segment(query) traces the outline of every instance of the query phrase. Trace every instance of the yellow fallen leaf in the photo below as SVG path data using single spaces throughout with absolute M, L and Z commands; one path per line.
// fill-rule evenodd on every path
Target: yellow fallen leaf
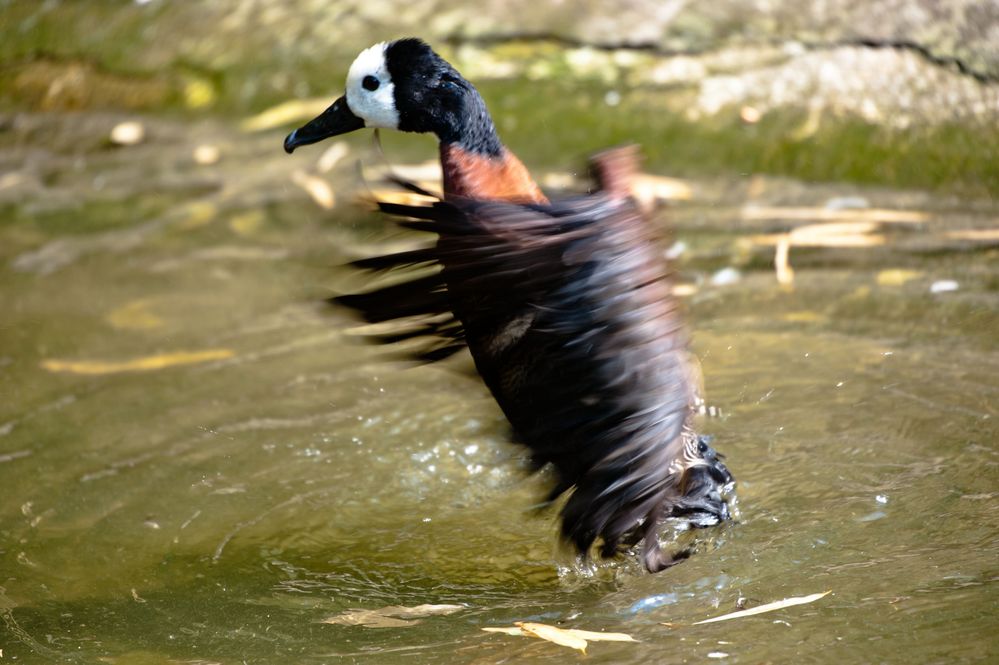
M 0 191 L 10 188 L 16 187 L 30 182 L 30 178 L 23 173 L 11 172 L 0 176 Z
M 658 202 L 681 200 L 690 200 L 693 196 L 692 188 L 688 183 L 680 179 L 643 173 L 635 175 L 632 184 L 633 195 L 641 201 Z
M 277 105 L 244 120 L 241 124 L 241 130 L 248 132 L 262 131 L 310 119 L 318 115 L 330 105 L 329 99 L 292 100 Z
M 999 242 L 999 227 L 992 229 L 971 229 L 950 231 L 944 234 L 948 238 L 986 242 Z
M 211 222 L 217 214 L 217 208 L 213 203 L 206 201 L 198 201 L 187 204 L 182 211 L 184 215 L 177 224 L 178 228 L 185 230 L 194 229 L 205 225 Z
M 150 304 L 147 300 L 137 300 L 128 303 L 111 311 L 107 317 L 108 321 L 114 328 L 135 330 L 156 328 L 163 325 L 163 321 L 149 310 Z
M 315 175 L 311 175 L 303 171 L 299 170 L 294 172 L 291 177 L 293 182 L 304 189 L 316 203 L 325 209 L 330 209 L 334 207 L 335 203 L 335 195 L 329 183 Z
M 562 632 L 568 635 L 577 637 L 583 640 L 590 641 L 600 641 L 635 642 L 636 640 L 628 634 L 621 633 L 592 631 L 577 629 L 564 629 Z M 522 628 L 515 626 L 510 627 L 484 627 L 480 629 L 486 632 L 499 633 L 516 636 L 533 636 L 533 634 L 525 632 Z
M 200 78 L 189 80 L 184 87 L 183 91 L 185 103 L 189 109 L 201 109 L 212 105 L 216 100 L 216 95 L 215 90 L 210 82 Z
M 698 289 L 697 285 L 692 283 L 685 283 L 683 284 L 675 284 L 671 287 L 671 291 L 674 296 L 681 297 L 688 297 L 697 293 Z
M 825 592 L 813 594 L 806 596 L 789 598 L 769 603 L 753 608 L 723 615 L 694 623 L 693 625 L 705 624 L 749 616 L 770 612 L 793 606 L 811 603 L 822 598 L 831 593 L 831 590 Z
M 442 172 L 439 160 L 429 160 L 424 162 L 411 164 L 394 164 L 370 169 L 364 169 L 364 179 L 369 182 L 377 182 L 385 180 L 389 175 L 411 182 L 424 182 L 439 190 L 442 179 Z
M 902 269 L 888 269 L 878 272 L 876 279 L 877 283 L 882 286 L 900 286 L 913 279 L 919 277 L 921 273 L 917 271 Z
M 574 635 L 565 630 L 551 625 L 533 622 L 515 622 L 515 625 L 521 629 L 524 633 L 559 645 L 564 646 L 578 650 L 585 654 L 587 645 L 587 640 Z
M 885 244 L 886 238 L 883 234 L 877 234 L 869 232 L 879 227 L 873 222 L 850 222 L 848 223 L 824 223 L 799 227 L 788 233 L 756 235 L 749 238 L 753 244 L 763 246 L 778 246 L 785 242 L 790 245 L 812 247 L 867 247 Z
M 349 154 L 349 148 L 346 142 L 340 141 L 334 143 L 324 151 L 316 163 L 317 170 L 322 173 L 327 173 L 333 169 L 336 165 Z
M 825 320 L 823 316 L 813 311 L 799 311 L 795 312 L 790 312 L 781 317 L 785 320 L 791 322 L 796 322 L 811 323 Z
M 264 216 L 262 212 L 258 210 L 255 210 L 236 215 L 229 220 L 229 227 L 237 234 L 241 236 L 250 236 L 255 234 L 263 224 L 264 220 Z
M 799 237 L 791 233 L 792 245 L 825 248 L 858 248 L 879 246 L 885 244 L 887 238 L 881 234 L 859 235 L 849 234 L 822 236 Z
M 580 188 L 580 181 L 574 174 L 563 172 L 549 172 L 542 175 L 540 182 L 543 187 L 553 189 L 559 189 L 568 190 L 576 188 Z
M 413 206 L 426 205 L 434 203 L 435 199 L 412 192 L 403 190 L 381 189 L 371 190 L 370 196 L 363 194 L 359 197 L 363 201 L 370 201 L 373 197 L 373 201 L 388 203 Z
M 790 238 L 790 234 L 783 234 L 777 242 L 774 261 L 777 281 L 784 286 L 790 286 L 794 280 L 794 271 L 789 262 Z
M 790 136 L 796 141 L 803 141 L 814 135 L 820 129 L 822 118 L 822 105 L 811 105 L 807 116 L 805 120 L 801 125 L 790 132 Z
M 839 247 L 867 246 L 884 243 L 884 236 L 872 235 L 879 227 L 878 223 L 873 221 L 848 221 L 844 222 L 827 222 L 803 226 L 793 229 L 790 233 L 791 243 L 798 246 Z
M 788 235 L 787 233 L 776 233 L 772 234 L 762 234 L 750 236 L 749 241 L 752 245 L 761 246 L 776 246 L 780 244 L 782 240 L 786 239 Z
M 741 213 L 742 218 L 748 220 L 764 220 L 811 221 L 815 222 L 830 221 L 841 221 L 889 223 L 921 223 L 931 219 L 931 214 L 921 211 L 874 208 L 855 208 L 835 209 L 812 207 L 789 207 L 748 205 L 742 208 Z
M 817 219 L 836 219 L 840 218 L 823 213 L 846 213 L 853 221 L 825 222 L 798 227 L 787 233 L 757 236 L 751 240 L 756 244 L 776 246 L 774 262 L 778 282 L 784 286 L 790 286 L 794 280 L 794 271 L 790 264 L 789 254 L 791 246 L 800 246 L 834 248 L 869 247 L 883 245 L 886 241 L 885 235 L 873 233 L 882 222 L 903 221 L 914 222 L 917 218 L 907 219 L 902 213 L 896 219 L 873 216 L 859 216 L 852 214 L 858 212 L 881 214 L 892 211 L 876 210 L 852 211 L 848 210 L 827 211 L 823 209 L 789 209 L 777 218 L 808 219 L 811 214 Z M 754 207 L 743 210 L 743 216 L 748 219 L 769 219 L 769 215 L 753 216 L 761 211 Z M 912 213 L 919 216 L 923 213 Z
M 199 363 L 233 357 L 236 353 L 229 349 L 212 349 L 203 351 L 185 351 L 141 357 L 120 361 L 81 360 L 77 361 L 52 359 L 42 361 L 41 367 L 51 372 L 87 375 L 101 375 L 130 372 L 158 370 L 174 366 Z
M 835 248 L 871 247 L 885 245 L 887 238 L 882 234 L 853 234 L 831 235 L 807 235 L 783 234 L 756 235 L 750 238 L 751 243 L 761 246 L 779 246 L 783 243 L 802 247 Z

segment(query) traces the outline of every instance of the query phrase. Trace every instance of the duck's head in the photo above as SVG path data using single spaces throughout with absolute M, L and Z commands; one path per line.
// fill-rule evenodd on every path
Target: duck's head
M 317 117 L 288 135 L 283 145 L 288 154 L 296 148 L 365 127 L 395 129 L 408 132 L 433 133 L 444 143 L 456 143 L 468 149 L 489 154 L 498 154 L 502 147 L 481 97 L 472 85 L 422 40 L 411 38 L 377 44 L 361 52 L 350 66 L 347 77 L 345 94 Z

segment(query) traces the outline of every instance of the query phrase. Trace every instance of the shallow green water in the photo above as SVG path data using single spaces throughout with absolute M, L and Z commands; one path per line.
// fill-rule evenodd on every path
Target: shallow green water
M 101 139 L 120 117 L 82 114 L 9 117 L 3 160 L 21 180 L 5 180 L 0 259 L 0 647 L 8 662 L 433 663 L 572 662 L 582 656 L 540 640 L 485 634 L 480 628 L 527 620 L 630 633 L 639 643 L 592 643 L 587 662 L 972 662 L 997 658 L 997 406 L 999 402 L 999 255 L 987 245 L 946 240 L 954 229 L 995 229 L 995 204 L 908 192 L 758 179 L 692 183 L 693 200 L 676 204 L 669 214 L 685 252 L 683 280 L 701 285 L 689 302 L 710 401 L 726 414 L 704 422 L 738 480 L 739 522 L 698 535 L 699 553 L 681 566 L 651 577 L 629 559 L 583 571 L 555 547 L 553 516 L 532 511 L 545 479 L 526 477 L 523 452 L 507 443 L 505 421 L 465 363 L 410 369 L 359 343 L 348 320 L 320 302 L 331 291 L 359 288 L 364 280 L 335 266 L 382 243 L 411 242 L 341 196 L 334 211 L 321 211 L 288 177 L 312 164 L 319 152 L 283 156 L 279 132 L 247 137 L 220 123 L 185 124 L 145 118 L 150 138 L 139 146 L 111 150 Z M 787 221 L 748 222 L 742 205 L 824 208 L 829 198 L 864 195 L 871 207 L 920 210 L 929 221 L 889 233 L 885 247 L 832 250 L 794 249 L 795 288 L 780 289 L 768 264 L 773 251 L 749 245 L 751 235 L 790 228 Z M 461 605 L 460 610 L 391 629 L 321 623 L 348 610 L 428 603 Z M 813 604 L 726 623 L 690 624 L 738 608 L 827 590 L 833 594 Z M 206 140 L 223 146 L 218 165 L 196 166 L 189 149 Z M 707 281 L 714 270 L 736 264 L 744 278 L 724 287 Z M 956 280 L 957 291 L 930 293 L 938 280 Z M 433 156 L 426 140 L 404 150 Z M 336 184 L 353 177 L 347 168 L 327 178 Z

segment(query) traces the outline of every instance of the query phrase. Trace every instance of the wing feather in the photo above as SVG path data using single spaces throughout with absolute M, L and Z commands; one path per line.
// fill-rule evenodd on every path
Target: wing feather
M 468 345 L 480 374 L 515 429 L 516 439 L 530 448 L 536 466 L 553 465 L 557 476 L 550 499 L 572 490 L 561 512 L 563 537 L 585 553 L 599 539 L 603 554 L 612 555 L 623 544 L 645 536 L 646 565 L 655 570 L 673 562 L 659 552 L 653 529 L 657 517 L 697 505 L 728 516 L 714 483 L 680 484 L 689 466 L 716 464 L 730 478 L 719 461 L 684 454 L 697 439 L 690 425 L 695 386 L 680 305 L 669 288 L 669 269 L 653 228 L 623 191 L 623 170 L 634 169 L 628 158 L 611 153 L 596 169 L 608 191 L 544 205 L 455 199 L 424 206 L 381 204 L 382 211 L 407 218 L 403 226 L 438 233 L 436 246 L 356 261 L 354 266 L 375 271 L 440 267 L 439 273 L 423 274 L 363 293 L 335 299 L 369 322 L 409 321 L 409 327 L 380 337 L 381 342 L 424 341 L 413 356 L 428 363 L 448 356 Z M 691 498 L 688 488 L 695 487 L 699 496 Z

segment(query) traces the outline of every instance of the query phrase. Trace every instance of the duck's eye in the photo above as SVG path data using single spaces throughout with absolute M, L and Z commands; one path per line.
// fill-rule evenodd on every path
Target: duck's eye
M 379 88 L 380 82 L 376 77 L 369 75 L 364 77 L 362 81 L 362 87 L 369 91 L 373 91 Z

